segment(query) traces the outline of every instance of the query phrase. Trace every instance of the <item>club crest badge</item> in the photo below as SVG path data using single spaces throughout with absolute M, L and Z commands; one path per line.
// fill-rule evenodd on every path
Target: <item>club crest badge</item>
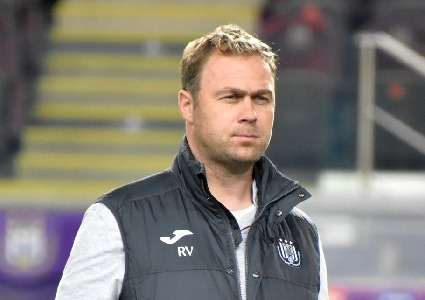
M 290 266 L 295 267 L 299 267 L 301 263 L 301 257 L 300 253 L 296 248 L 293 242 L 281 239 L 280 238 L 277 246 L 279 255 L 283 262 Z
M 53 236 L 49 235 L 47 220 L 45 216 L 36 212 L 24 211 L 16 212 L 12 210 L 4 214 L 0 230 L 0 271 L 10 274 L 18 275 L 33 276 L 42 273 L 51 268 L 55 257 L 56 243 Z

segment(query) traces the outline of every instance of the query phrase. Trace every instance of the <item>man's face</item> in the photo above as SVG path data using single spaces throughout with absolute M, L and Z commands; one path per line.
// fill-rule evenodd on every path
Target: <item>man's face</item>
M 200 158 L 206 159 L 220 163 L 229 164 L 252 163 L 258 160 L 268 146 L 271 138 L 275 104 L 274 79 L 271 70 L 259 55 L 227 56 L 214 52 L 208 59 L 202 69 L 199 90 L 193 106 L 192 116 L 188 124 L 188 135 L 189 141 L 197 150 Z

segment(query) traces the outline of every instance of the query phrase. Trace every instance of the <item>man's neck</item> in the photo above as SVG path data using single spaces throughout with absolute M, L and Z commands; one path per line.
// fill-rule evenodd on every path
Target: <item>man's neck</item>
M 215 164 L 208 163 L 204 163 L 205 166 L 209 189 L 212 195 L 228 209 L 232 211 L 240 210 L 249 207 L 252 203 L 253 196 L 252 193 L 252 177 L 253 167 L 245 168 L 242 169 L 237 172 L 232 172 L 225 168 Z

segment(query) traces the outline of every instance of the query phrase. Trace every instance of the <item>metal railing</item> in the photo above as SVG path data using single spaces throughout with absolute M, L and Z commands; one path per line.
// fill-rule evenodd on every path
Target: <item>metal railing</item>
M 359 55 L 360 64 L 358 93 L 359 97 L 358 105 L 357 151 L 357 167 L 363 183 L 366 189 L 370 184 L 370 177 L 373 170 L 374 154 L 374 123 L 376 123 L 389 132 L 397 137 L 404 142 L 425 155 L 425 136 L 390 114 L 375 104 L 376 68 L 376 50 L 379 49 L 390 55 L 395 59 L 413 70 L 421 76 L 425 77 L 425 58 L 420 55 L 391 36 L 385 33 L 361 33 L 356 38 L 360 48 Z

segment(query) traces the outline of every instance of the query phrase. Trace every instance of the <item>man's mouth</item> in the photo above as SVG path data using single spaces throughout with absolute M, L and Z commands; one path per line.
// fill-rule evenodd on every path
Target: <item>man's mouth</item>
M 248 139 L 256 139 L 260 137 L 256 134 L 246 133 L 237 133 L 239 134 L 234 134 L 234 137 Z

